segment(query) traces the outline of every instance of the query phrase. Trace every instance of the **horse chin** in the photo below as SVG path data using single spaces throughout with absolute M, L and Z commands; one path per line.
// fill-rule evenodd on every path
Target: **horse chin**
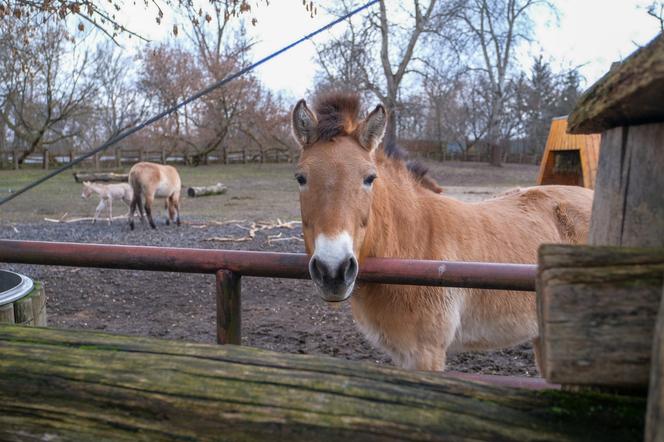
M 315 284 L 317 288 L 318 293 L 321 298 L 328 303 L 340 303 L 349 299 L 354 289 L 355 283 L 353 282 L 348 286 L 339 288 L 331 289 L 324 287 Z

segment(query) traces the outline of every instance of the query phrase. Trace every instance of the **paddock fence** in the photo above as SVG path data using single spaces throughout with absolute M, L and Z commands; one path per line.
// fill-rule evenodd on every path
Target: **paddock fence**
M 309 257 L 304 254 L 206 249 L 116 245 L 11 240 L 0 240 L 0 262 L 23 264 L 83 267 L 186 273 L 214 274 L 216 278 L 216 325 L 217 343 L 241 344 L 241 276 L 309 279 L 308 266 Z M 524 291 L 534 291 L 537 266 L 528 264 L 464 262 L 381 258 L 367 258 L 361 265 L 358 281 L 375 283 Z

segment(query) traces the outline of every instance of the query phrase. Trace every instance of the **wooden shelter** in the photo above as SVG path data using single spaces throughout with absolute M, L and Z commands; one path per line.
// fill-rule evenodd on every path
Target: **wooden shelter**
M 551 184 L 576 185 L 594 189 L 598 163 L 601 134 L 567 134 L 568 125 L 567 116 L 553 118 L 538 176 L 538 184 L 542 185 Z

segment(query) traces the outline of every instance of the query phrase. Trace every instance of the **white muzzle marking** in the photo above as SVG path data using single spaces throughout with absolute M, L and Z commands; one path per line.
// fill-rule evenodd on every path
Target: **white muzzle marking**
M 310 265 L 310 269 L 312 268 L 314 261 L 318 261 L 318 267 L 324 269 L 327 273 L 326 278 L 316 278 L 312 270 L 312 278 L 320 291 L 323 298 L 328 301 L 343 301 L 349 297 L 354 287 L 355 277 L 357 274 L 357 261 L 354 255 L 353 248 L 353 241 L 348 232 L 344 231 L 337 235 L 332 237 L 322 234 L 318 235 L 315 240 L 314 251 Z M 352 276 L 352 281 L 346 279 L 341 276 Z M 349 262 L 353 263 L 349 268 Z M 322 272 L 318 272 L 319 277 Z

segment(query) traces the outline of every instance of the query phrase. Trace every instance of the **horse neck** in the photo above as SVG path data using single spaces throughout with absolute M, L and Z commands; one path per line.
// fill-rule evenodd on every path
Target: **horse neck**
M 405 168 L 387 164 L 382 166 L 378 164 L 378 178 L 375 183 L 374 194 L 370 218 L 360 256 L 397 257 L 419 259 L 431 259 L 433 251 L 429 240 L 433 234 L 440 238 L 444 233 L 440 226 L 445 224 L 444 216 L 446 199 L 422 187 L 411 178 Z
M 107 192 L 107 187 L 99 184 L 94 184 L 92 183 L 88 185 L 94 192 L 101 196 Z

